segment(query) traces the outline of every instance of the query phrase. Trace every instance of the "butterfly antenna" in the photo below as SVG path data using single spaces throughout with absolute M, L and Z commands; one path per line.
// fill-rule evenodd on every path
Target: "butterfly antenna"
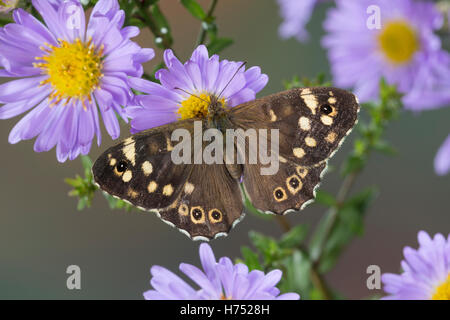
M 181 88 L 176 87 L 173 89 L 178 90 L 180 90 L 186 93 L 199 99 L 205 102 L 209 103 L 208 101 L 196 95 L 185 90 Z
M 220 98 L 224 92 L 233 80 L 238 73 L 242 68 L 243 67 L 247 64 L 247 62 L 243 62 L 240 66 L 236 71 L 232 77 L 226 85 L 222 90 L 219 95 L 218 94 L 217 100 L 220 100 Z

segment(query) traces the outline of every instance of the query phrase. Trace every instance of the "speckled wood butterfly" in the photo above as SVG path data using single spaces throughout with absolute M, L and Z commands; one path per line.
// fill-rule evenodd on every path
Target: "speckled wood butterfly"
M 93 173 L 96 182 L 102 190 L 143 210 L 155 212 L 167 223 L 174 226 L 194 240 L 206 240 L 226 235 L 243 217 L 243 192 L 245 192 L 254 206 L 263 212 L 281 215 L 302 209 L 314 199 L 316 189 L 327 166 L 327 162 L 338 148 L 356 123 L 359 107 L 356 97 L 351 93 L 341 89 L 325 87 L 292 89 L 230 108 L 224 107 L 217 97 L 211 97 L 207 117 L 179 121 L 145 131 L 134 135 L 103 153 L 94 164 Z M 170 157 L 174 147 L 171 137 L 175 129 L 182 128 L 194 133 L 194 121 L 201 121 L 203 128 L 216 128 L 223 132 L 227 129 L 277 129 L 279 133 L 279 169 L 275 175 L 262 175 L 260 169 L 262 164 L 246 162 L 242 164 L 175 164 Z

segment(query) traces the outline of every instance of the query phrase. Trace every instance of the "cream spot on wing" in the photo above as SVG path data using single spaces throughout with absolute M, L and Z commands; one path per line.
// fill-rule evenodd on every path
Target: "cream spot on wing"
M 311 137 L 306 137 L 305 140 L 306 145 L 310 147 L 316 147 L 317 145 L 317 143 L 315 139 Z
M 184 192 L 189 195 L 190 194 L 193 192 L 194 188 L 195 188 L 193 184 L 189 182 L 186 182 L 184 189 Z
M 335 132 L 331 132 L 326 136 L 325 140 L 330 143 L 334 143 L 337 137 L 337 134 Z
M 301 129 L 305 131 L 309 131 L 311 128 L 310 121 L 311 120 L 306 117 L 300 117 L 299 120 L 299 125 Z
M 355 94 L 354 96 L 357 103 L 358 104 L 359 104 L 359 100 L 357 96 Z
M 163 195 L 167 196 L 171 196 L 174 190 L 173 189 L 172 185 L 170 184 L 166 185 L 165 185 L 163 189 Z
M 304 89 L 301 96 L 307 107 L 311 110 L 312 114 L 316 115 L 316 110 L 318 106 L 318 102 L 316 96 L 312 94 L 310 89 Z
M 273 122 L 277 121 L 277 117 L 274 112 L 273 110 L 269 110 L 271 111 L 269 112 L 271 117 L 271 121 Z
M 156 182 L 155 181 L 151 181 L 148 186 L 148 188 L 147 188 L 149 193 L 151 193 L 155 192 L 158 186 Z
M 133 199 L 137 198 L 138 196 L 138 192 L 137 192 L 134 190 L 130 188 L 128 191 L 128 196 L 132 198 Z
M 181 204 L 178 209 L 178 213 L 181 215 L 186 216 L 189 214 L 189 210 L 187 205 L 185 204 Z
M 117 162 L 118 161 L 114 158 L 111 158 L 109 163 L 111 167 L 112 166 L 115 166 Z
M 299 165 L 296 169 L 298 174 L 301 178 L 305 178 L 308 173 L 308 169 L 304 167 L 300 166 Z
M 329 95 L 332 96 L 334 96 L 334 93 L 331 91 L 329 91 Z
M 291 105 L 287 105 L 283 107 L 281 111 L 283 116 L 283 117 L 287 117 L 291 115 L 294 111 L 294 107 Z
M 287 161 L 284 157 L 280 156 L 279 157 L 279 161 L 282 163 L 286 163 Z
M 321 122 L 326 125 L 329 126 L 333 123 L 333 118 L 330 118 L 332 117 L 326 115 L 322 115 L 321 118 Z
M 132 178 L 132 172 L 131 170 L 127 170 L 127 172 L 126 170 L 122 177 L 122 180 L 125 182 L 129 182 Z
M 311 90 L 309 88 L 305 88 L 307 89 L 303 89 L 301 92 L 301 95 L 304 95 L 311 94 Z
M 142 165 L 142 169 L 144 174 L 147 176 L 148 176 L 153 172 L 153 168 L 152 164 L 148 161 L 145 161 Z
M 302 158 L 305 154 L 305 152 L 303 148 L 294 148 L 293 151 L 294 156 L 296 156 L 298 158 Z
M 133 142 L 131 143 L 126 145 L 122 150 L 126 158 L 130 161 L 133 166 L 135 166 L 136 153 L 135 146 L 135 142 Z
M 333 104 L 335 104 L 337 101 L 335 97 L 331 97 L 328 99 L 328 103 Z
M 173 149 L 172 143 L 169 137 L 166 137 L 166 142 L 167 146 L 166 147 L 167 151 L 172 151 Z

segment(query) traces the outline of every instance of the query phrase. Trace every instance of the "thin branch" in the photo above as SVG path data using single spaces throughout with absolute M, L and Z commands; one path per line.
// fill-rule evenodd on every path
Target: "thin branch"
M 291 228 L 292 228 L 290 223 L 286 217 L 281 215 L 277 215 L 276 218 L 276 219 L 279 223 L 284 232 L 287 232 L 291 230 Z
M 205 20 L 207 21 L 213 17 L 213 14 L 216 7 L 218 3 L 218 0 L 212 0 L 210 7 L 207 13 L 206 19 Z M 198 45 L 203 44 L 205 43 L 207 33 L 207 29 L 202 26 L 204 25 L 202 25 L 200 34 L 199 36 Z M 206 22 L 202 22 L 202 24 L 204 23 Z

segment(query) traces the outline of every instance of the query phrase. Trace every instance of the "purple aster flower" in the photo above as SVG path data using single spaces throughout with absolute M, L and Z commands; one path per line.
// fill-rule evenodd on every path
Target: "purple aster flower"
M 208 103 L 211 95 L 219 96 L 223 104 L 230 107 L 255 99 L 255 95 L 268 83 L 268 75 L 262 74 L 259 67 L 252 67 L 246 71 L 241 62 L 234 62 L 225 60 L 219 61 L 219 55 L 209 56 L 207 49 L 204 45 L 200 45 L 193 53 L 190 59 L 183 65 L 169 49 L 164 52 L 164 59 L 167 69 L 161 69 L 156 74 L 156 78 L 160 80 L 160 84 L 136 78 L 129 78 L 130 85 L 141 92 L 148 93 L 148 95 L 140 95 L 135 97 L 136 106 L 127 108 L 127 114 L 132 119 L 131 124 L 133 133 L 172 122 L 178 119 L 186 119 L 196 117 L 206 117 L 208 110 Z
M 418 110 L 440 107 L 450 103 L 450 58 L 449 53 L 441 49 L 441 43 L 439 37 L 433 32 L 442 26 L 443 18 L 432 2 L 408 0 L 370 0 L 350 1 L 336 0 L 336 8 L 329 10 L 324 26 L 328 33 L 323 40 L 323 45 L 327 48 L 335 84 L 342 87 L 353 87 L 362 102 L 377 98 L 379 80 L 383 76 L 389 84 L 395 84 L 400 92 L 405 95 L 403 99 L 406 108 Z M 367 13 L 368 8 L 375 5 L 379 8 L 380 20 L 379 26 L 372 17 L 376 12 Z
M 450 233 L 447 239 L 441 234 L 436 234 L 433 239 L 425 231 L 419 231 L 418 236 L 419 248 L 416 250 L 409 247 L 404 247 L 404 255 L 405 259 L 401 263 L 403 273 L 399 275 L 387 273 L 382 275 L 382 280 L 384 284 L 384 289 L 388 296 L 384 299 L 405 300 L 450 300 Z
M 309 22 L 315 6 L 319 0 L 277 0 L 280 7 L 280 14 L 283 19 L 283 21 L 279 29 L 279 33 L 282 38 L 286 38 L 295 37 L 298 41 L 302 42 L 307 41 L 309 37 L 308 33 L 305 29 L 306 24 Z
M 21 9 L 14 10 L 13 17 L 15 22 L 0 29 L 0 45 L 2 49 L 0 53 L 0 77 L 18 78 L 0 86 L 0 103 L 5 104 L 0 109 L 0 119 L 7 119 L 29 111 L 12 130 L 8 141 L 13 144 L 37 137 L 34 147 L 35 152 L 49 151 L 56 145 L 57 158 L 61 162 L 88 153 L 95 135 L 100 146 L 101 138 L 99 109 L 108 134 L 114 139 L 119 138 L 120 130 L 116 114 L 127 121 L 123 107 L 129 104 L 133 97 L 131 89 L 127 82 L 129 76 L 140 77 L 143 73 L 142 63 L 154 57 L 153 49 L 143 49 L 129 39 L 139 34 L 138 27 L 123 27 L 124 13 L 119 7 L 117 0 L 100 0 L 93 9 L 87 26 L 84 11 L 78 0 L 60 1 L 56 4 L 45 0 L 33 0 L 33 5 L 43 18 L 45 25 L 28 13 Z
M 435 159 L 434 165 L 436 173 L 440 175 L 444 175 L 450 172 L 450 135 L 449 135 L 441 147 L 436 156 Z
M 210 246 L 204 242 L 200 246 L 200 258 L 203 270 L 189 264 L 184 263 L 180 264 L 180 270 L 200 287 L 199 291 L 194 289 L 178 276 L 163 267 L 157 266 L 152 266 L 151 271 L 152 276 L 151 284 L 154 289 L 145 292 L 144 296 L 146 300 L 253 300 L 271 300 L 275 299 L 292 300 L 296 300 L 300 299 L 299 295 L 295 293 L 280 294 L 280 292 L 275 286 L 280 280 L 283 273 L 279 270 L 270 271 L 266 276 L 263 272 L 257 270 L 249 271 L 247 266 L 243 264 L 239 264 L 233 265 L 232 261 L 227 257 L 223 257 L 217 262 Z

